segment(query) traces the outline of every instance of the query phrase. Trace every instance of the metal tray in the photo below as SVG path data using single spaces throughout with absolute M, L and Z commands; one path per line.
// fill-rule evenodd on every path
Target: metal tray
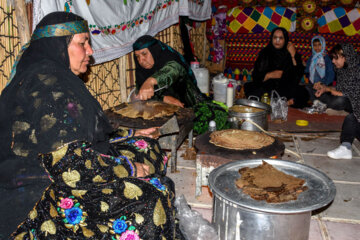
M 136 118 L 128 118 L 116 113 L 116 111 L 127 106 L 125 102 L 119 105 L 105 111 L 104 112 L 107 117 L 114 128 L 118 128 L 119 126 L 137 129 L 143 129 L 162 126 L 165 123 L 174 115 L 170 116 L 156 118 L 150 120 L 146 120 L 140 117 Z M 195 115 L 193 109 L 189 108 L 180 108 L 175 114 L 177 117 L 178 124 L 180 125 L 184 124 L 189 121 L 193 121 Z
M 309 166 L 293 162 L 283 160 L 263 159 L 256 159 L 252 160 L 244 160 L 232 162 L 221 166 L 213 170 L 209 176 L 209 185 L 212 192 L 233 203 L 239 206 L 252 210 L 271 213 L 288 214 L 299 213 L 311 211 L 321 208 L 329 204 L 334 199 L 336 192 L 336 188 L 332 180 L 322 172 Z M 252 199 L 249 195 L 243 193 L 242 190 L 237 188 L 234 181 L 242 176 L 238 172 L 239 168 L 248 167 L 253 168 L 261 165 L 263 160 L 272 165 L 277 169 L 287 174 L 306 180 L 305 185 L 309 188 L 299 195 L 297 200 L 281 203 L 269 203 Z

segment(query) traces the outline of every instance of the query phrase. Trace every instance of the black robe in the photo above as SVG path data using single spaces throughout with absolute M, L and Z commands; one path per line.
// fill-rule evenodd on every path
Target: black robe
M 281 96 L 285 96 L 289 100 L 294 98 L 294 103 L 293 107 L 305 107 L 309 98 L 309 95 L 305 88 L 299 84 L 304 73 L 304 67 L 302 64 L 301 55 L 296 52 L 295 58 L 297 65 L 293 66 L 292 58 L 287 49 L 287 45 L 289 41 L 288 32 L 282 28 L 277 28 L 272 31 L 270 42 L 260 53 L 255 63 L 252 75 L 252 82 L 246 83 L 244 88 L 246 97 L 248 97 L 252 95 L 260 98 L 266 91 L 270 96 L 272 90 L 276 90 Z M 284 33 L 285 42 L 284 47 L 280 49 L 276 49 L 272 44 L 272 40 L 273 35 L 276 30 L 280 30 Z M 282 78 L 270 79 L 264 82 L 265 74 L 276 70 L 283 70 Z
M 17 64 L 15 76 L 0 96 L 0 150 L 0 188 L 1 194 L 0 207 L 1 215 L 0 226 L 3 239 L 8 239 L 8 234 L 15 231 L 11 238 L 22 239 L 108 239 L 130 236 L 146 239 L 172 239 L 179 232 L 175 221 L 173 204 L 174 196 L 174 187 L 172 181 L 165 177 L 167 159 L 156 140 L 147 138 L 133 137 L 133 131 L 119 130 L 114 132 L 100 105 L 87 89 L 83 81 L 70 70 L 67 48 L 72 36 L 62 36 L 60 37 L 47 37 L 32 41 Z M 55 12 L 44 17 L 37 27 L 80 20 L 81 18 L 71 13 Z M 138 178 L 135 162 L 144 163 L 150 167 L 150 175 L 145 178 Z

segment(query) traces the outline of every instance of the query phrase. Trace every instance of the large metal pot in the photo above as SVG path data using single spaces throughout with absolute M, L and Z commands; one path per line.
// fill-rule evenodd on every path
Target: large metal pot
M 308 240 L 311 216 L 311 211 L 326 206 L 334 199 L 336 192 L 335 186 L 331 179 L 321 172 L 311 167 L 290 161 L 267 159 L 254 159 L 231 162 L 221 166 L 212 171 L 209 176 L 209 185 L 214 197 L 213 204 L 213 214 L 212 221 L 216 229 L 221 240 L 304 240 Z M 299 195 L 297 200 L 281 203 L 267 203 L 264 201 L 258 201 L 245 194 L 235 186 L 235 180 L 241 177 L 238 172 L 239 168 L 248 167 L 252 168 L 262 164 L 263 160 L 272 165 L 279 170 L 291 175 L 306 180 L 305 185 L 309 188 Z
M 243 99 L 237 99 L 235 103 L 234 107 L 238 106 L 242 106 L 253 107 L 262 111 L 254 112 L 242 112 L 232 111 L 230 107 L 229 112 L 229 117 L 228 121 L 230 122 L 232 128 L 245 130 L 252 131 L 262 131 L 257 126 L 250 122 L 251 121 L 258 125 L 265 130 L 269 129 L 268 128 L 268 114 L 271 113 L 271 109 L 270 105 L 257 101 L 259 100 Z

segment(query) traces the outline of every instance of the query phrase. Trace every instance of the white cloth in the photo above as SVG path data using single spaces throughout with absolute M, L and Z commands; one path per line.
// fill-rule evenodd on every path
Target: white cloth
M 80 1 L 58 0 L 53 1 L 45 0 L 34 0 L 34 13 L 33 26 L 37 25 L 41 18 L 51 12 L 67 10 L 79 15 L 88 21 L 90 32 L 92 45 L 94 52 L 93 56 L 96 64 L 112 60 L 120 57 L 132 51 L 132 44 L 142 35 L 154 35 L 179 21 L 179 16 L 184 15 L 196 20 L 205 20 L 210 18 L 211 14 L 211 0 L 138 0 L 115 0 L 97 1 L 93 0 L 87 1 Z

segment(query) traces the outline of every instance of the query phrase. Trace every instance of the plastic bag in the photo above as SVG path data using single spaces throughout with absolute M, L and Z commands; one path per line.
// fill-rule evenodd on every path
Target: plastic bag
M 319 101 L 320 100 L 316 100 L 314 101 L 312 106 L 307 108 L 304 108 L 303 111 L 310 114 L 320 114 L 324 113 L 327 109 L 327 105 L 326 104 Z
M 288 110 L 287 100 L 286 97 L 280 97 L 280 96 L 274 89 L 271 94 L 271 96 L 270 105 L 272 109 L 271 116 L 271 120 L 276 120 L 278 119 L 286 121 L 287 120 Z
M 183 194 L 179 197 L 176 197 L 175 201 L 175 205 L 177 209 L 177 218 L 179 219 L 180 229 L 184 236 L 186 240 L 217 240 L 219 239 L 216 231 L 212 224 L 209 223 L 209 221 L 205 220 L 200 213 L 194 210 L 191 210 Z

